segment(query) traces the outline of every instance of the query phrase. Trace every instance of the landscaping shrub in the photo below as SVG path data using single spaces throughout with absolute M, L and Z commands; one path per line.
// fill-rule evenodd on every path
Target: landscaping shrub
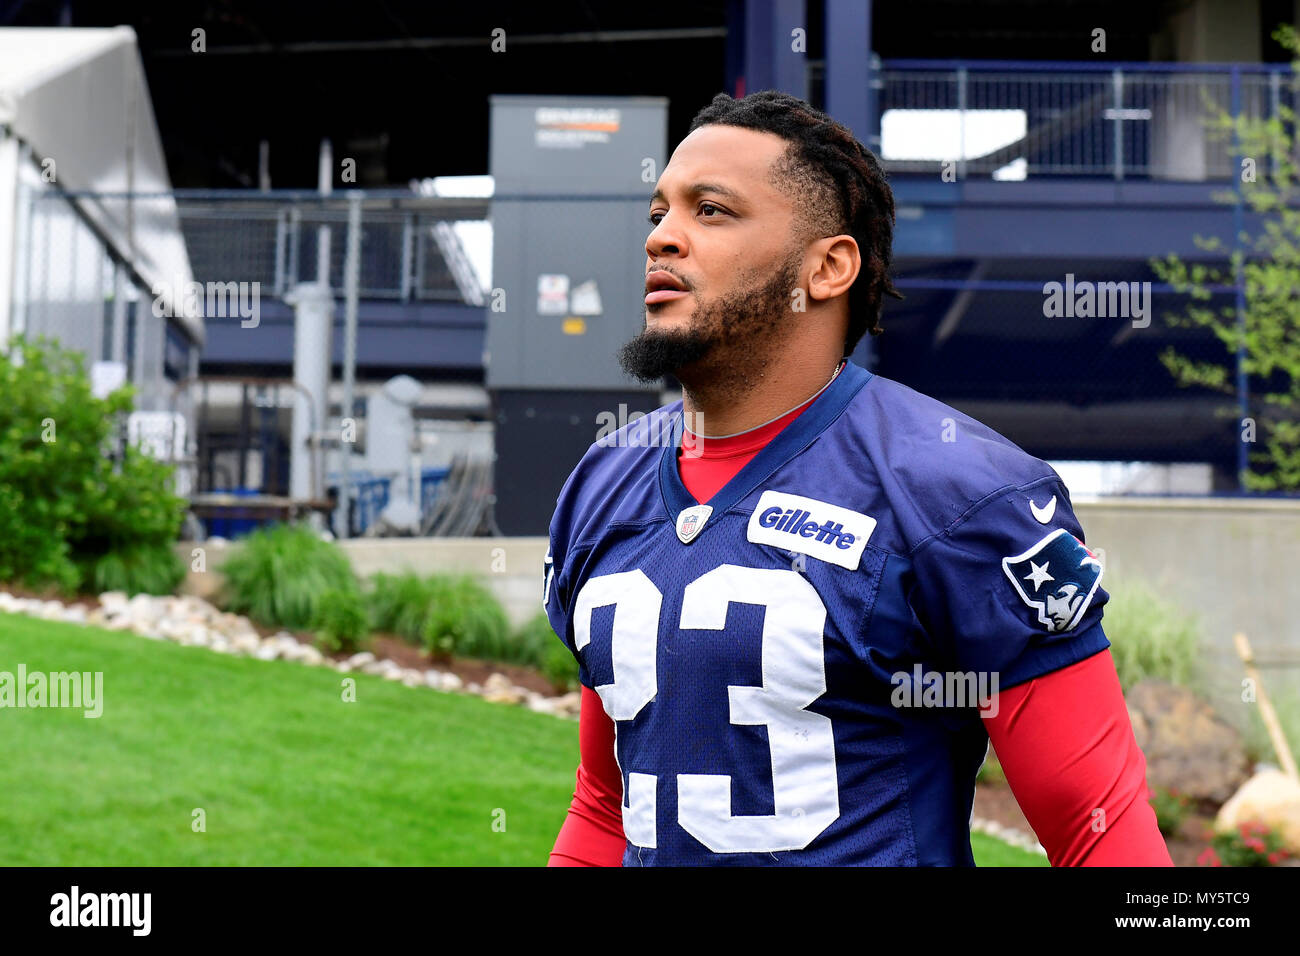
M 1125 692 L 1143 679 L 1158 679 L 1201 691 L 1205 675 L 1199 669 L 1201 640 L 1200 627 L 1196 619 L 1182 611 L 1179 606 L 1161 597 L 1154 589 L 1142 583 L 1127 582 L 1111 592 L 1103 617 L 1103 628 L 1111 644 L 1111 651 L 1122 687 Z
M 1104 611 L 1103 627 L 1111 643 L 1111 651 L 1124 692 L 1144 678 L 1157 678 L 1187 687 L 1213 702 L 1217 711 L 1243 734 L 1245 752 L 1252 761 L 1273 761 L 1277 759 L 1258 707 L 1239 708 L 1242 672 L 1234 654 L 1226 672 L 1212 673 L 1204 666 L 1205 652 L 1202 629 L 1196 618 L 1163 598 L 1147 584 L 1127 583 L 1113 591 Z M 1287 671 L 1272 671 L 1264 674 L 1271 700 L 1284 733 L 1293 748 L 1300 742 L 1300 694 Z
M 1215 833 L 1211 845 L 1196 858 L 1199 865 L 1238 867 L 1276 866 L 1291 858 L 1283 843 L 1282 837 L 1261 822 L 1245 822 L 1233 830 Z
M 425 626 L 437 588 L 433 580 L 409 572 L 396 575 L 380 573 L 371 576 L 372 590 L 368 600 L 373 629 L 395 634 L 414 644 L 421 644 Z
M 169 543 L 135 545 L 79 560 L 82 571 L 82 587 L 97 593 L 108 591 L 121 591 L 131 595 L 142 593 L 153 595 L 165 595 L 173 593 L 184 578 L 186 570 L 183 562 Z
M 101 399 L 92 394 L 82 355 L 47 339 L 13 338 L 7 353 L 0 353 L 0 580 L 39 589 L 53 587 L 67 593 L 113 578 L 132 590 L 151 590 L 179 577 L 158 552 L 177 539 L 186 504 L 169 490 L 173 469 L 135 448 L 121 449 L 116 434 L 133 403 L 134 389 L 126 386 Z
M 559 641 L 555 639 L 545 652 L 541 668 L 543 674 L 552 684 L 556 691 L 563 693 L 579 689 L 580 685 L 578 662 L 572 653 Z
M 993 785 L 1006 785 L 1006 776 L 994 751 L 990 746 L 985 760 L 977 773 L 977 783 Z
M 1172 789 L 1158 786 L 1152 788 L 1153 794 L 1150 802 L 1156 815 L 1159 831 L 1167 837 L 1177 834 L 1190 809 L 1191 801 L 1185 796 Z
M 545 678 L 549 680 L 557 693 L 565 693 L 580 688 L 578 663 L 574 656 L 556 635 L 547 616 L 540 612 L 523 625 L 515 635 L 514 645 L 520 661 L 538 667 Z
M 323 591 L 317 603 L 313 624 L 317 639 L 317 645 L 326 652 L 344 651 L 349 652 L 360 650 L 367 641 L 370 625 L 370 618 L 362 596 L 356 588 L 337 588 Z
M 335 543 L 323 539 L 307 526 L 281 524 L 257 529 L 244 539 L 241 549 L 228 560 L 221 569 L 226 579 L 227 609 L 244 614 L 269 626 L 305 629 L 312 627 L 322 596 L 332 590 L 358 590 L 357 582 L 347 557 Z
M 425 648 L 433 655 L 455 655 L 500 661 L 512 660 L 509 636 L 509 624 L 504 610 L 486 587 L 471 576 L 435 576 L 429 579 L 432 589 L 432 598 L 421 636 Z
M 521 648 L 517 640 L 512 640 L 505 612 L 490 591 L 474 577 L 465 575 L 434 575 L 422 577 L 410 572 L 397 575 L 377 574 L 372 577 L 372 591 L 369 597 L 372 623 L 376 629 L 390 632 L 419 645 L 438 658 L 455 655 L 496 661 L 538 665 L 541 659 L 532 651 Z
M 572 657 L 556 636 L 545 613 L 539 613 L 531 618 L 518 629 L 512 639 L 512 652 L 518 662 L 546 670 L 548 657 L 556 646 Z

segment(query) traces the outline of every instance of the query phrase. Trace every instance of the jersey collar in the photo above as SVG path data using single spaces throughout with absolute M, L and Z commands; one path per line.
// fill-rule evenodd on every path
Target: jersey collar
M 839 415 L 873 374 L 848 360 L 843 370 L 806 410 L 791 422 L 707 502 L 713 514 L 722 515 L 754 490 L 778 468 L 810 445 Z M 675 527 L 679 514 L 685 509 L 699 505 L 681 481 L 677 461 L 683 426 L 683 415 L 679 409 L 673 431 L 673 442 L 665 447 L 660 459 L 659 476 L 660 491 L 671 523 Z

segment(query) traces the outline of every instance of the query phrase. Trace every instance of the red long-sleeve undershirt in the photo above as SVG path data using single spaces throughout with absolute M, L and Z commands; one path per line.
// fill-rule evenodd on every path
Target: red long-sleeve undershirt
M 1147 797 L 1145 757 L 1137 746 L 1110 651 L 1106 650 L 1074 664 L 1000 692 L 997 716 L 982 719 L 1015 798 L 1054 866 L 1173 866 Z M 580 717 L 580 758 L 573 801 L 549 859 L 550 866 L 620 866 L 626 845 L 622 822 L 622 776 L 614 756 L 615 727 L 594 690 L 583 687 Z M 784 427 L 810 405 L 812 400 L 775 421 L 745 434 L 721 439 L 695 439 L 687 433 L 678 461 L 683 484 L 698 502 L 705 503 Z

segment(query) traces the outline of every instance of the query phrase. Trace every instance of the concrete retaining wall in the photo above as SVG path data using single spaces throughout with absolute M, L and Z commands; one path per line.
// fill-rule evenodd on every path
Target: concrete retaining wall
M 1255 647 L 1283 647 L 1300 651 L 1300 620 L 1294 605 L 1300 594 L 1300 501 L 1199 499 L 1107 499 L 1075 506 L 1090 547 L 1105 549 L 1103 587 L 1122 587 L 1127 580 L 1143 580 L 1202 620 L 1207 638 L 1214 647 L 1231 648 L 1232 634 L 1244 630 Z
M 1129 580 L 1145 581 L 1200 618 L 1213 648 L 1230 652 L 1232 634 L 1243 629 L 1257 649 L 1282 646 L 1300 652 L 1300 617 L 1294 608 L 1300 595 L 1300 502 L 1152 498 L 1075 502 L 1090 547 L 1104 551 L 1104 587 L 1113 588 Z M 540 536 L 523 538 L 425 539 L 358 539 L 341 543 L 360 576 L 380 571 L 451 572 L 479 574 L 505 606 L 513 624 L 519 624 L 541 610 L 541 568 L 548 541 Z M 186 590 L 211 595 L 221 583 L 217 569 L 236 545 L 205 544 L 206 573 L 190 573 Z M 178 546 L 188 562 L 195 544 Z

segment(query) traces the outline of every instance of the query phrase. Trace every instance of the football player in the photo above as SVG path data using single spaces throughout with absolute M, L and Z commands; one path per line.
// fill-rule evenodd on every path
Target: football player
M 973 865 L 969 832 L 976 775 L 992 743 L 1016 798 L 1054 864 L 1172 865 L 1148 799 L 1145 774 L 1102 625 L 1101 563 L 1088 548 L 1059 474 L 977 420 L 847 360 L 864 333 L 879 334 L 882 298 L 896 294 L 889 277 L 895 205 L 878 161 L 846 128 L 797 98 L 767 90 L 737 100 L 721 93 L 699 113 L 656 184 L 649 208 L 644 329 L 619 354 L 625 371 L 648 383 L 674 374 L 684 398 L 596 442 L 573 470 L 556 503 L 544 579 L 544 604 L 555 631 L 578 660 L 582 690 L 577 791 L 550 858 L 551 865 Z

